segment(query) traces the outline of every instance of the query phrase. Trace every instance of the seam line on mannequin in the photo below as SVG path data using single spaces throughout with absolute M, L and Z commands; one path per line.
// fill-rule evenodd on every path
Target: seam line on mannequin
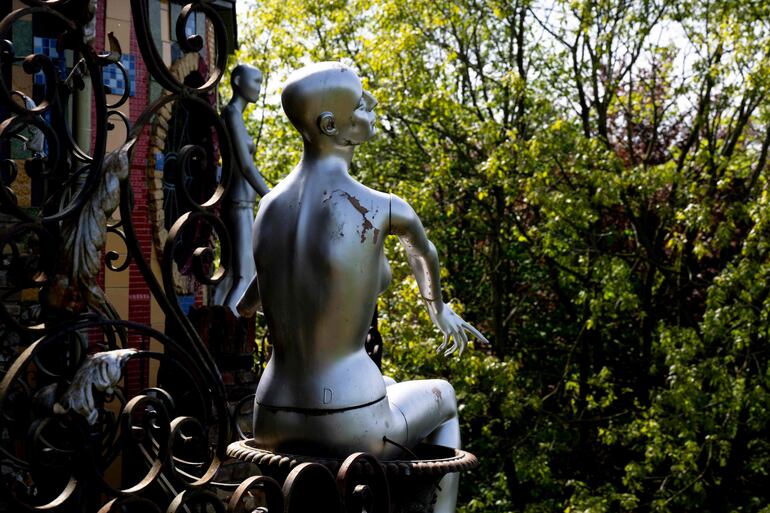
M 262 403 L 256 402 L 260 407 L 277 412 L 293 412 L 311 415 L 328 415 L 362 408 L 373 405 L 386 399 L 388 395 L 385 395 L 377 399 L 363 404 L 347 407 L 331 409 L 315 408 L 287 407 L 275 406 Z

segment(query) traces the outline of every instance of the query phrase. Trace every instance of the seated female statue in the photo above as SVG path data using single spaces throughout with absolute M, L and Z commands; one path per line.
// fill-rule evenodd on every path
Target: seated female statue
M 411 448 L 421 440 L 459 449 L 460 436 L 455 395 L 452 386 L 444 380 L 421 380 L 398 383 L 384 377 L 363 348 L 378 296 L 389 284 L 392 275 L 382 247 L 387 236 L 396 235 L 404 246 L 431 319 L 444 335 L 442 348 L 446 355 L 465 348 L 468 340 L 466 331 L 484 341 L 481 334 L 452 311 L 442 298 L 437 254 L 414 210 L 398 196 L 369 189 L 348 175 L 355 148 L 375 136 L 375 98 L 364 89 L 356 73 L 340 63 L 315 63 L 291 74 L 282 92 L 282 108 L 303 139 L 304 153 L 296 168 L 261 200 L 253 229 L 253 245 L 256 275 L 237 306 L 242 315 L 251 316 L 261 304 L 275 349 L 258 385 L 254 409 L 254 440 L 259 447 L 277 452 L 342 457 L 363 450 L 383 459 L 405 457 L 395 443 Z M 436 512 L 454 511 L 458 476 L 451 474 L 443 479 Z

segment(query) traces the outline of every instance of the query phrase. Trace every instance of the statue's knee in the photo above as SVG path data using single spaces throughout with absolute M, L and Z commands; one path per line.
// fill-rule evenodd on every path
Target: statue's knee
M 444 412 L 445 412 L 447 418 L 451 418 L 457 416 L 457 405 L 456 394 L 453 386 L 448 382 L 440 379 L 438 386 L 436 387 L 438 392 L 437 396 Z M 437 393 L 435 389 L 433 393 Z

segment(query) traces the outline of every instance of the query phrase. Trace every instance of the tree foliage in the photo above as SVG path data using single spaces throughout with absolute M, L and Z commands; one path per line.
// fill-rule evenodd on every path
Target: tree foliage
M 767 158 L 770 147 L 770 4 L 759 2 L 668 2 L 661 0 L 555 0 L 551 2 L 468 0 L 447 2 L 383 0 L 265 0 L 242 13 L 240 59 L 261 67 L 267 80 L 266 96 L 249 121 L 259 140 L 259 166 L 273 183 L 295 166 L 302 144 L 281 114 L 277 91 L 287 72 L 312 60 L 343 60 L 357 69 L 379 102 L 381 136 L 357 151 L 353 172 L 363 183 L 407 197 L 420 215 L 441 255 L 447 292 L 493 343 L 467 352 L 461 360 L 444 361 L 431 351 L 437 341 L 399 248 L 388 245 L 396 280 L 379 305 L 388 371 L 398 379 L 445 375 L 457 387 L 466 446 L 481 458 L 481 469 L 462 478 L 461 511 L 770 511 L 769 361 L 770 225 Z

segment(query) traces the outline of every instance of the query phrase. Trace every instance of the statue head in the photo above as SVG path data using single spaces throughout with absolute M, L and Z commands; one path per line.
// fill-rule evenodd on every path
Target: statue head
M 232 71 L 230 81 L 234 95 L 240 96 L 252 103 L 256 102 L 259 98 L 262 81 L 262 74 L 260 70 L 252 66 L 245 64 L 238 64 Z
M 373 109 L 377 102 L 371 94 L 363 89 L 360 79 L 352 69 L 338 62 L 322 62 L 312 64 L 293 72 L 289 77 L 284 87 L 281 98 L 284 111 L 295 128 L 303 135 L 304 139 L 312 144 L 330 143 L 340 146 L 352 146 L 360 144 L 372 138 L 376 132 L 375 125 L 376 118 Z

